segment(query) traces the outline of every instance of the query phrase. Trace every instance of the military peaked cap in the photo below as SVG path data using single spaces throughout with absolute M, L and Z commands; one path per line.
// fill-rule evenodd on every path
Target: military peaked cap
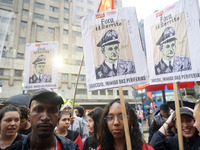
M 118 43 L 120 43 L 118 40 L 118 33 L 114 30 L 109 30 L 109 32 L 108 30 L 97 45 L 99 47 L 105 46 L 106 45 L 110 45 Z
M 176 40 L 175 33 L 175 29 L 172 27 L 167 27 L 162 34 L 162 35 L 156 44 L 157 45 L 162 45 L 162 44 L 167 42 Z
M 33 63 L 34 64 L 46 63 L 46 57 L 44 55 L 40 55 Z

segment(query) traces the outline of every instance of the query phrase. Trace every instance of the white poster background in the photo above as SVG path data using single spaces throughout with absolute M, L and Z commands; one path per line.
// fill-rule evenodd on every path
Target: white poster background
M 3 50 L 5 42 L 6 37 L 8 32 L 8 30 L 10 23 L 12 17 L 14 13 L 6 11 L 0 10 L 0 61 L 1 59 Z
M 50 89 L 54 89 L 58 87 L 58 73 L 55 63 L 56 65 L 55 59 L 58 55 L 58 44 L 57 40 L 52 42 L 32 43 L 26 45 L 25 65 L 24 72 L 24 90 L 34 90 L 43 88 Z M 41 81 L 39 81 L 38 76 L 34 73 L 36 73 L 36 67 L 34 61 L 41 60 L 41 58 L 44 58 L 45 56 L 45 65 Z
M 138 27 L 138 23 L 135 8 L 133 7 L 126 8 L 121 8 L 91 15 L 82 17 L 81 22 L 83 41 L 85 61 L 87 86 L 88 91 L 104 89 L 130 85 L 141 84 L 148 82 L 148 74 L 144 52 L 142 48 Z M 119 47 L 119 59 L 121 60 L 134 62 L 135 68 L 136 73 L 110 77 L 106 77 L 98 79 L 96 76 L 95 69 L 101 66 L 104 61 L 104 56 L 101 51 L 101 47 L 97 47 L 97 45 L 104 35 L 104 34 L 110 30 L 114 30 L 118 33 Z
M 148 17 L 144 20 L 145 38 L 146 43 L 148 68 L 150 76 L 150 84 L 157 84 L 177 82 L 196 81 L 200 81 L 200 66 L 199 68 L 200 61 L 199 56 L 200 58 L 200 41 L 199 43 L 200 36 L 199 13 L 199 6 L 197 0 L 181 0 L 177 2 L 170 5 Z M 183 61 L 187 58 L 191 61 L 191 69 L 186 69 L 183 71 L 179 69 L 179 70 L 170 73 L 156 74 L 156 65 L 161 61 L 162 55 L 159 45 L 156 44 L 161 36 L 162 36 L 163 32 L 167 27 L 172 27 L 175 29 L 176 45 L 176 49 L 175 56 L 184 58 Z M 178 65 L 183 65 L 179 67 L 184 68 L 187 63 L 184 64 L 179 61 L 173 61 Z

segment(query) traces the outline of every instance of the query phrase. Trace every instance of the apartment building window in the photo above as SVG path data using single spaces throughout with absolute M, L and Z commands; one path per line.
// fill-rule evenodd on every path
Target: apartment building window
M 76 51 L 78 51 L 82 52 L 83 51 L 83 47 L 76 46 Z
M 37 26 L 37 31 L 41 31 L 39 32 L 43 31 L 43 28 L 45 27 L 38 25 Z
M 62 76 L 62 80 L 67 81 L 68 79 L 68 74 L 64 74 L 63 72 Z
M 4 41 L 5 39 L 5 34 L 1 34 L 0 32 L 0 41 Z
M 79 81 L 85 81 L 86 80 L 86 76 L 84 75 L 80 75 L 79 77 Z
M 89 5 L 93 5 L 94 4 L 92 0 L 87 0 L 87 4 Z
M 6 17 L 1 17 L 0 15 L 0 22 L 3 23 L 9 23 L 10 19 Z
M 53 17 L 49 17 L 49 22 L 56 23 L 58 23 L 58 18 Z
M 21 27 L 25 28 L 26 26 L 27 28 L 27 22 L 25 21 L 21 21 Z
M 57 2 L 61 1 L 59 0 L 53 0 L 51 1 Z
M 44 20 L 44 15 L 36 13 L 34 13 L 34 18 L 41 20 Z
M 94 13 L 94 10 L 89 9 L 86 11 L 90 14 Z
M 114 4 L 115 3 L 116 6 L 117 4 L 117 0 L 115 0 Z
M 1 0 L 2 3 L 13 4 L 13 0 Z
M 53 12 L 59 12 L 59 8 L 58 7 L 50 6 L 49 5 L 49 10 Z
M 113 95 L 113 90 L 107 90 L 108 95 Z
M 100 90 L 100 95 L 106 95 L 106 91 L 104 90 Z
M 30 0 L 24 0 L 24 3 L 30 3 Z
M 98 95 L 98 91 L 92 91 L 92 95 Z
M 83 0 L 77 0 L 75 1 L 82 2 L 83 2 Z
M 0 10 L 11 12 L 13 12 L 11 10 L 7 10 L 7 9 L 0 8 Z
M 45 9 L 45 4 L 40 3 L 36 2 L 35 1 L 35 6 L 36 8 Z
M 55 33 L 55 29 L 54 28 L 50 28 L 49 26 L 48 31 L 48 32 L 54 34 Z
M 21 70 L 15 70 L 15 77 L 22 77 L 22 75 L 23 71 Z
M 17 53 L 17 54 L 16 58 L 23 59 L 24 59 L 24 54 L 22 53 Z
M 87 95 L 87 89 L 77 89 L 77 95 Z
M 3 76 L 4 74 L 4 69 L 2 68 L 0 68 L 0 75 Z
M 77 75 L 76 74 L 72 74 L 72 81 L 76 81 L 77 79 Z
M 23 15 L 28 15 L 28 10 L 23 9 L 22 12 Z
M 81 63 L 81 60 L 75 60 L 75 64 L 78 65 L 82 64 Z M 80 79 L 79 78 L 79 80 L 80 80 Z
M 128 90 L 123 90 L 123 95 L 126 96 L 128 95 Z M 119 95 L 119 90 L 117 90 L 117 95 Z
M 81 16 L 77 15 L 76 14 L 75 19 L 80 21 L 80 17 Z
M 82 37 L 82 36 L 81 32 L 76 32 L 76 36 L 78 37 Z
M 68 45 L 67 44 L 63 44 L 63 48 L 64 50 L 68 50 Z
M 65 18 L 64 17 L 64 22 L 65 24 L 69 24 L 69 20 Z
M 69 13 L 69 9 L 68 8 L 64 8 L 64 13 L 68 14 Z
M 67 35 L 68 34 L 68 30 L 64 29 L 63 32 L 64 35 Z
M 19 44 L 25 44 L 25 40 L 27 40 L 23 37 L 19 37 L 19 42 L 18 40 Z
M 77 11 L 83 12 L 83 7 L 77 6 L 76 5 L 76 10 L 79 10 Z

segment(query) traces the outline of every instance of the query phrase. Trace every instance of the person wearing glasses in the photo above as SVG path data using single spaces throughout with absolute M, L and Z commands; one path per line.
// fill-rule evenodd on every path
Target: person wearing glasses
M 104 108 L 104 110 L 101 119 L 101 125 L 100 123 L 101 128 L 100 139 L 100 146 L 97 148 L 100 150 L 126 150 L 126 143 L 123 119 L 121 106 L 120 99 L 116 99 L 112 101 Z M 146 143 L 142 137 L 142 133 L 140 132 L 138 120 L 135 111 L 131 105 L 127 102 L 125 102 L 125 105 L 129 124 L 129 128 L 131 144 L 133 150 L 154 150 L 152 147 L 147 144 Z
M 130 61 L 127 61 L 119 59 L 119 48 L 118 33 L 114 30 L 108 30 L 97 45 L 97 47 L 101 47 L 101 51 L 104 56 L 104 62 L 99 66 L 95 68 L 96 78 L 97 79 L 107 78 L 110 77 L 123 75 L 136 73 L 135 66 L 134 62 Z

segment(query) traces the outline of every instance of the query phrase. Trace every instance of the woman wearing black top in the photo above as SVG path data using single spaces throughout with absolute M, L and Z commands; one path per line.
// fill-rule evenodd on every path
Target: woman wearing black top
M 15 144 L 23 139 L 23 137 L 17 132 L 19 128 L 20 122 L 20 113 L 19 109 L 14 106 L 10 105 L 5 107 L 0 111 L 0 150 L 14 150 Z
M 103 111 L 103 109 L 98 107 L 94 109 L 88 113 L 88 121 L 87 125 L 88 129 L 89 132 L 93 134 L 87 138 L 84 143 L 83 150 L 96 150 L 99 145 L 98 138 L 99 140 L 99 133 L 100 125 L 99 127 L 101 115 Z

